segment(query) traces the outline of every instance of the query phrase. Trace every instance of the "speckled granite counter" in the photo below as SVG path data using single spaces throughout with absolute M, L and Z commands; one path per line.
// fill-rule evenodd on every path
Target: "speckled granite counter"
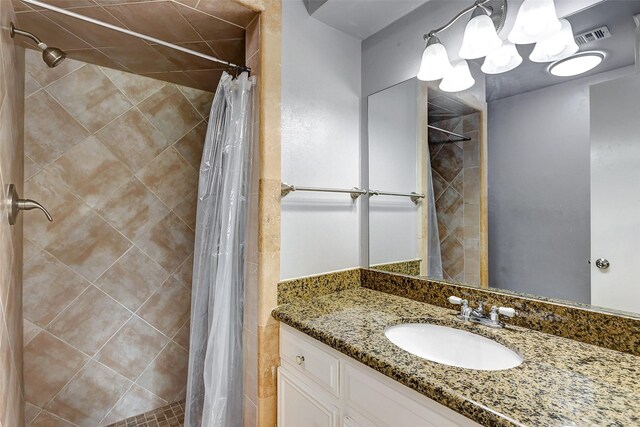
M 363 288 L 356 288 L 280 306 L 273 310 L 273 317 L 291 326 L 442 404 L 484 425 L 495 426 L 640 426 L 640 358 L 635 356 L 532 330 L 512 326 L 498 330 L 472 324 L 464 324 L 454 316 L 455 311 Z M 407 322 L 427 322 L 457 327 L 489 337 L 520 353 L 525 360 L 521 365 L 510 370 L 489 372 L 452 367 L 421 359 L 395 346 L 384 335 L 385 326 Z

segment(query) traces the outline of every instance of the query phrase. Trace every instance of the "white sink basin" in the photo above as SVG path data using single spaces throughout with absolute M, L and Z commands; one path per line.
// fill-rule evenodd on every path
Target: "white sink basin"
M 517 353 L 493 340 L 466 331 L 448 327 L 430 324 L 412 323 L 388 327 L 385 331 L 386 337 L 397 346 L 415 355 L 431 361 L 452 366 L 471 369 L 492 371 L 509 369 L 520 365 L 524 361 Z

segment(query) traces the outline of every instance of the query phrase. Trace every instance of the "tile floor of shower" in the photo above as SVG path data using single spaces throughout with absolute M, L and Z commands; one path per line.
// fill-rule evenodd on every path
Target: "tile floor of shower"
M 182 427 L 184 424 L 184 410 L 185 402 L 183 401 L 179 401 L 165 406 L 124 420 L 119 421 L 106 427 Z

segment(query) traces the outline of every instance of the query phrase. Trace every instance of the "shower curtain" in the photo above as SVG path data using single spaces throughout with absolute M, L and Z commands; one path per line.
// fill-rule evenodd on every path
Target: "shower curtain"
M 428 243 L 427 241 L 428 248 L 427 252 L 428 256 L 428 277 L 435 279 L 443 279 L 443 275 L 441 251 L 436 208 L 433 181 L 433 177 L 430 158 L 430 151 L 429 144 L 426 144 L 426 164 L 428 180 L 427 186 L 428 196 L 427 203 Z
M 235 78 L 224 72 L 217 89 L 211 109 L 200 169 L 197 206 L 196 232 L 192 292 L 190 347 L 185 419 L 185 427 L 242 427 L 243 420 L 242 335 L 245 251 L 245 228 L 247 220 L 253 138 L 255 78 L 244 73 Z

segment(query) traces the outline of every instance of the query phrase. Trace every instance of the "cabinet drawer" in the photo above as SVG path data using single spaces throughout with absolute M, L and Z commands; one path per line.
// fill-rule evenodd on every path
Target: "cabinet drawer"
M 313 340 L 298 333 L 287 327 L 282 327 L 280 335 L 280 355 L 283 363 L 286 363 L 290 368 L 302 373 L 335 396 L 339 398 L 339 359 L 324 350 L 319 346 L 323 344 L 314 344 Z

